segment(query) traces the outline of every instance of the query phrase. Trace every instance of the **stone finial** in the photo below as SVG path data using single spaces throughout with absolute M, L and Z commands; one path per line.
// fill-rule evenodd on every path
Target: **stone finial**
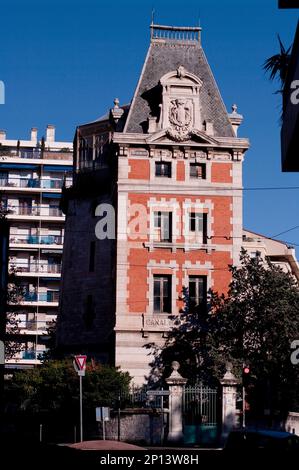
M 177 77 L 181 79 L 183 79 L 184 78 L 186 74 L 186 70 L 185 70 L 184 66 L 180 65 L 177 70 Z
M 229 361 L 226 365 L 226 372 L 224 375 L 222 380 L 220 381 L 222 385 L 233 386 L 231 385 L 236 385 L 240 383 L 240 380 L 236 378 L 232 372 L 232 365 Z
M 229 113 L 228 116 L 231 123 L 236 137 L 237 137 L 237 134 L 238 128 L 242 122 L 243 120 L 243 116 L 237 112 L 238 107 L 236 106 L 238 105 L 234 104 L 232 106 L 232 113 Z
M 180 363 L 177 361 L 173 361 L 171 365 L 172 369 L 173 370 L 171 374 L 166 380 L 167 383 L 170 384 L 184 384 L 188 381 L 186 379 L 182 377 L 180 373 L 178 371 L 180 368 Z
M 115 124 L 117 124 L 117 123 L 121 117 L 123 115 L 124 111 L 123 109 L 119 107 L 119 99 L 117 98 L 115 98 L 113 102 L 114 102 L 114 107 L 110 110 L 110 114 Z
M 237 112 L 237 105 L 235 104 L 232 105 L 232 110 L 233 114 L 236 114 Z

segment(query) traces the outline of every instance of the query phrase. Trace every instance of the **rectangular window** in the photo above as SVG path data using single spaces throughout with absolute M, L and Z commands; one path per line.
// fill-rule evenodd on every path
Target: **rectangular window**
M 172 240 L 172 214 L 171 212 L 167 212 L 157 211 L 159 212 L 154 212 L 154 240 L 156 241 L 167 242 L 171 242 Z
M 194 310 L 196 307 L 205 306 L 206 306 L 207 300 L 207 280 L 206 276 L 190 276 L 189 279 L 189 293 L 190 311 Z
M 197 163 L 190 163 L 190 178 L 195 179 L 206 179 L 206 166 L 205 164 Z
M 160 275 L 154 275 L 154 313 L 171 313 L 171 275 L 166 275 L 162 276 Z
M 171 178 L 171 163 L 169 162 L 156 162 L 155 165 L 155 176 L 160 177 L 164 177 Z
M 208 243 L 207 242 L 207 214 L 203 213 L 191 212 L 189 215 L 189 231 L 193 234 L 194 234 L 195 241 L 204 244 Z
M 89 272 L 94 272 L 95 268 L 95 257 L 96 243 L 95 241 L 91 241 L 90 244 L 89 261 Z

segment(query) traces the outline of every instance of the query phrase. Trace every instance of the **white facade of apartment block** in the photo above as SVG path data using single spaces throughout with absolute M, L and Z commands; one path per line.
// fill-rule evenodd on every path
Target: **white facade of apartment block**
M 19 334 L 18 341 L 22 343 L 22 350 L 13 358 L 7 360 L 7 366 L 30 366 L 39 363 L 39 357 L 46 348 L 45 334 L 51 321 L 56 318 L 58 308 L 62 253 L 64 234 L 64 216 L 59 207 L 62 186 L 72 184 L 72 142 L 55 142 L 55 127 L 49 125 L 43 138 L 38 140 L 37 129 L 31 129 L 30 140 L 8 140 L 4 131 L 0 131 L 0 196 L 2 207 L 8 211 L 7 217 L 10 221 L 9 265 L 16 273 L 24 292 L 22 301 L 10 307 L 16 314 L 19 321 Z
M 299 284 L 299 265 L 296 257 L 295 248 L 291 246 L 287 243 L 279 240 L 275 240 L 254 232 L 244 229 L 243 230 L 243 239 L 242 246 L 252 258 L 259 254 L 265 260 L 266 256 L 271 263 L 281 268 L 284 272 L 292 274 L 292 275 Z

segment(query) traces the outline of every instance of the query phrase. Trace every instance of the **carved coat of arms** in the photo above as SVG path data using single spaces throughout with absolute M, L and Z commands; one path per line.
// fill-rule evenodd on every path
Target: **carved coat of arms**
M 182 99 L 176 99 L 171 101 L 171 105 L 169 109 L 169 121 L 171 125 L 167 132 L 174 140 L 181 141 L 186 140 L 189 136 L 190 131 L 192 126 L 192 107 L 190 101 Z

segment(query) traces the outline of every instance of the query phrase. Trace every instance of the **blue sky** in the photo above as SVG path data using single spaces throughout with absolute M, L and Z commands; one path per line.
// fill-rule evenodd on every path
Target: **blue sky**
M 105 113 L 117 96 L 123 104 L 131 100 L 149 42 L 149 26 L 152 8 L 155 8 L 155 22 L 163 24 L 186 25 L 197 25 L 199 16 L 202 29 L 202 42 L 227 108 L 236 101 L 240 113 L 244 115 L 244 122 L 238 135 L 248 137 L 252 143 L 244 165 L 244 187 L 274 187 L 299 186 L 299 174 L 282 174 L 280 164 L 280 96 L 274 93 L 280 84 L 269 82 L 262 69 L 264 60 L 278 51 L 277 32 L 281 35 L 283 43 L 288 47 L 292 42 L 298 17 L 298 10 L 277 10 L 277 0 L 145 0 L 116 0 L 110 3 L 99 0 L 2 0 L 0 8 L 1 21 L 0 76 L 6 87 L 6 105 L 0 105 L 0 128 L 5 129 L 9 138 L 27 138 L 30 127 L 38 127 L 40 138 L 47 124 L 55 124 L 57 140 L 72 140 L 76 125 L 95 119 Z M 275 191 L 244 191 L 244 227 L 272 236 L 299 224 L 299 190 Z M 299 228 L 282 236 L 287 241 L 299 244 Z

